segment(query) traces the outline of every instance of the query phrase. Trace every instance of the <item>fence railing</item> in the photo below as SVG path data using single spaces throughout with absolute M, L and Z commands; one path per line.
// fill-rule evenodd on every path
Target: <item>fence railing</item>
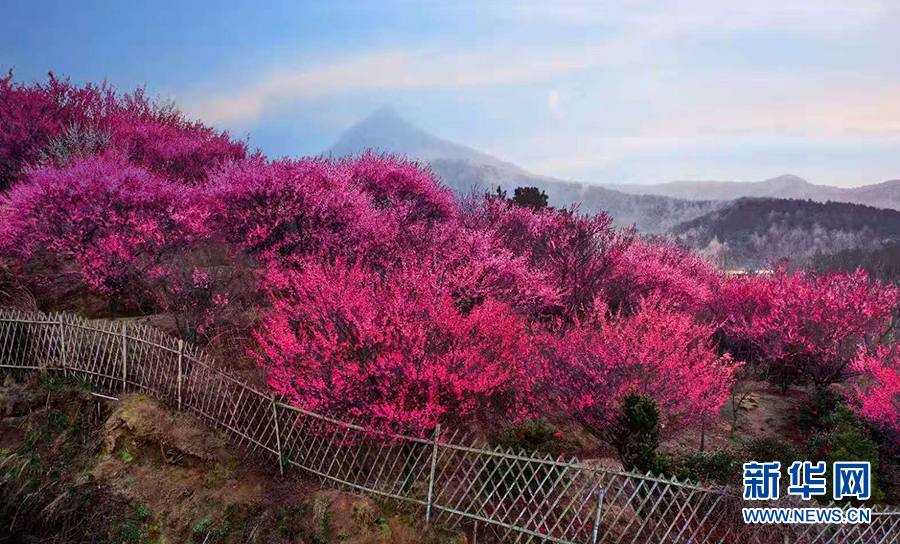
M 219 370 L 203 351 L 146 325 L 116 321 L 92 321 L 72 315 L 0 310 L 0 370 L 57 372 L 89 383 L 102 393 L 145 392 L 180 410 L 194 413 L 212 427 L 225 431 L 237 444 L 277 460 L 280 471 L 295 466 L 329 484 L 373 494 L 421 508 L 425 522 L 464 528 L 481 542 L 556 542 L 565 544 L 746 542 L 751 543 L 860 543 L 883 544 L 900 542 L 900 511 L 873 510 L 872 523 L 763 526 L 743 524 L 739 494 L 728 489 L 704 486 L 662 477 L 629 473 L 573 459 L 566 461 L 489 447 L 477 439 L 438 429 L 428 438 L 378 433 L 355 424 L 294 407 Z

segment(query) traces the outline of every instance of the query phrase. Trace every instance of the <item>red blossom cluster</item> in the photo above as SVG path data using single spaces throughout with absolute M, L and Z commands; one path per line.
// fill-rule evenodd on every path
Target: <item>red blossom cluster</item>
M 92 152 L 110 148 L 118 151 L 131 162 L 169 179 L 190 182 L 201 181 L 220 164 L 245 157 L 247 153 L 247 143 L 233 140 L 225 133 L 219 133 L 199 122 L 191 121 L 171 104 L 154 102 L 140 88 L 132 93 L 123 95 L 107 84 L 78 86 L 67 80 L 58 79 L 51 73 L 46 84 L 25 85 L 14 81 L 13 73 L 0 77 L 0 190 L 8 187 L 26 176 L 26 170 L 29 165 L 53 163 L 60 167 L 70 160 L 84 158 L 84 150 L 74 149 L 91 135 Z
M 820 387 L 845 380 L 853 371 L 853 362 L 861 353 L 865 353 L 881 342 L 892 327 L 894 312 L 900 302 L 900 289 L 871 280 L 862 270 L 850 274 L 832 273 L 816 276 L 799 271 L 791 273 L 781 266 L 771 277 L 758 276 L 729 278 L 723 284 L 713 313 L 727 342 L 736 347 L 735 351 L 778 374 L 780 378 L 808 382 Z
M 877 424 L 890 434 L 900 443 L 900 358 L 895 350 L 879 347 L 874 354 L 861 353 L 854 362 L 853 369 L 862 375 L 855 389 L 854 399 L 860 415 Z
M 464 313 L 453 294 L 452 278 L 444 277 L 439 267 L 402 265 L 383 278 L 362 266 L 339 259 L 335 264 L 313 264 L 279 279 L 282 288 L 256 334 L 261 348 L 258 355 L 261 364 L 268 369 L 272 388 L 308 409 L 349 415 L 376 426 L 405 431 L 426 431 L 439 421 L 468 424 L 500 417 L 507 421 L 532 412 L 536 375 L 529 371 L 536 358 L 525 318 L 509 305 L 497 300 L 487 300 Z
M 183 316 L 190 335 L 205 336 L 239 296 L 224 270 L 247 261 L 255 279 L 238 283 L 255 297 L 250 313 L 259 317 L 253 353 L 275 391 L 303 408 L 346 416 L 386 429 L 422 432 L 442 423 L 466 426 L 560 410 L 600 437 L 625 396 L 635 392 L 654 398 L 669 423 L 691 424 L 709 419 L 725 401 L 741 360 L 823 386 L 861 373 L 856 402 L 861 414 L 888 427 L 899 428 L 896 405 L 899 387 L 896 360 L 878 347 L 898 300 L 898 290 L 871 281 L 863 273 L 814 276 L 780 270 L 772 276 L 724 278 L 706 260 L 670 242 L 640 238 L 632 231 L 614 229 L 607 214 L 585 215 L 573 209 L 526 207 L 496 196 L 459 201 L 422 164 L 374 153 L 346 159 L 270 160 L 166 106 L 153 105 L 141 91 L 121 96 L 106 86 L 77 86 L 51 77 L 47 84 L 22 85 L 0 77 L 0 183 L 13 186 L 0 196 L 0 254 L 37 288 L 64 281 L 147 312 L 164 311 Z
M 20 183 L 4 194 L 0 202 L 3 218 L 0 228 L 0 249 L 15 260 L 34 285 L 40 289 L 61 277 L 68 277 L 72 283 L 82 283 L 98 293 L 119 299 L 138 300 L 144 296 L 150 273 L 176 255 L 186 250 L 209 233 L 202 214 L 192 204 L 194 188 L 167 180 L 131 163 L 115 152 L 81 160 L 65 167 L 34 168 L 29 172 L 27 183 Z
M 712 341 L 714 327 L 700 322 L 691 314 L 681 311 L 662 299 L 649 298 L 643 300 L 630 315 L 610 312 L 602 301 L 598 301 L 594 313 L 555 334 L 547 334 L 542 338 L 541 347 L 548 382 L 554 376 L 566 377 L 555 382 L 550 394 L 563 411 L 597 436 L 602 436 L 613 424 L 624 396 L 635 393 L 652 398 L 670 421 L 684 424 L 701 423 L 715 415 L 727 398 L 736 368 L 740 365 L 727 354 L 719 355 Z

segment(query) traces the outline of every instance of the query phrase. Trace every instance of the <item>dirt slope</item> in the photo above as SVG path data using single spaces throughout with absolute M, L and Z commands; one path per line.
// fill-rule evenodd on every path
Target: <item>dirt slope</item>
M 167 411 L 155 401 L 141 395 L 129 395 L 119 401 L 106 401 L 78 388 L 56 383 L 17 383 L 7 378 L 0 389 L 0 543 L 14 542 L 207 543 L 269 542 L 386 544 L 390 543 L 465 542 L 465 537 L 435 532 L 422 536 L 409 515 L 359 495 L 320 488 L 314 481 L 281 478 L 270 466 L 263 466 L 229 447 L 225 437 L 204 428 L 192 415 Z

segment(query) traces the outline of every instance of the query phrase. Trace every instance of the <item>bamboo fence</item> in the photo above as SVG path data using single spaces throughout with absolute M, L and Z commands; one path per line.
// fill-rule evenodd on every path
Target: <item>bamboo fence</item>
M 850 543 L 884 544 L 900 542 L 900 512 L 874 509 L 870 524 L 744 525 L 740 511 L 743 504 L 737 492 L 648 474 L 629 473 L 573 459 L 564 461 L 517 451 L 493 449 L 473 438 L 439 428 L 428 438 L 380 433 L 349 422 L 300 409 L 252 387 L 216 368 L 215 362 L 201 350 L 146 325 L 84 319 L 73 315 L 0 310 L 0 372 L 55 372 L 88 383 L 99 392 L 112 395 L 141 391 L 177 409 L 195 414 L 211 427 L 223 431 L 239 445 L 277 462 L 281 473 L 294 466 L 330 485 L 371 494 L 406 504 L 421 512 L 425 522 L 466 531 L 474 542 L 555 542 L 565 544 L 690 543 L 741 542 L 760 544 L 794 542 L 803 544 Z

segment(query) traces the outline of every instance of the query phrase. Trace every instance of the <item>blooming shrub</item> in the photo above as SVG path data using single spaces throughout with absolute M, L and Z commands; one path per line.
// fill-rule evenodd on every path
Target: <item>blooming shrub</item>
M 500 417 L 508 421 L 528 412 L 534 373 L 528 370 L 532 350 L 524 321 L 506 304 L 488 299 L 466 313 L 459 311 L 453 298 L 443 287 L 440 276 L 427 269 L 403 267 L 384 279 L 356 264 L 339 261 L 335 265 L 315 264 L 300 272 L 285 272 L 278 281 L 283 287 L 257 332 L 259 362 L 267 369 L 272 388 L 305 409 L 347 416 L 379 428 L 422 432 L 440 422 L 466 425 Z
M 855 403 L 859 414 L 884 430 L 900 445 L 900 364 L 896 353 L 880 346 L 874 354 L 861 353 L 854 362 L 853 369 L 861 374 L 861 379 L 859 384 L 855 386 Z
M 0 199 L 4 219 L 0 228 L 0 244 L 4 253 L 15 256 L 20 265 L 31 268 L 29 274 L 38 285 L 58 275 L 70 277 L 72 282 L 82 283 L 95 292 L 129 303 L 139 303 L 146 295 L 146 273 L 177 253 L 183 252 L 208 234 L 202 215 L 190 205 L 194 196 L 190 188 L 167 181 L 141 168 L 131 165 L 119 155 L 106 155 L 77 162 L 65 168 L 50 167 L 31 171 L 28 184 L 18 184 Z
M 429 169 L 422 164 L 389 155 L 376 155 L 370 152 L 345 160 L 340 163 L 349 170 L 350 177 L 371 200 L 376 208 L 392 210 L 394 214 L 402 218 L 404 225 L 444 221 L 457 216 L 457 208 L 450 190 L 438 184 Z
M 43 148 L 52 137 L 60 135 L 68 126 L 78 122 L 83 125 L 88 96 L 96 94 L 93 86 L 79 91 L 65 81 L 61 81 L 50 74 L 47 83 L 28 86 L 15 82 L 11 71 L 0 78 L 0 190 L 20 180 L 25 166 L 36 162 Z
M 172 180 L 194 183 L 207 179 L 208 175 L 224 164 L 245 158 L 247 154 L 247 142 L 232 140 L 227 132 L 220 133 L 198 121 L 190 121 L 172 102 L 154 102 L 149 99 L 142 88 L 137 88 L 134 92 L 120 96 L 111 91 L 108 108 L 99 126 L 105 127 L 117 149 L 134 163 L 144 166 L 153 172 Z
M 728 356 L 718 356 L 712 343 L 713 327 L 697 322 L 691 315 L 671 309 L 664 304 L 650 299 L 643 302 L 632 315 L 608 312 L 602 307 L 559 334 L 547 335 L 542 348 L 546 376 L 553 402 L 595 436 L 609 440 L 606 432 L 614 428 L 621 402 L 627 395 L 639 395 L 652 399 L 669 423 L 691 424 L 702 421 L 712 416 L 726 400 L 737 363 Z
M 559 291 L 555 288 L 545 272 L 530 265 L 525 257 L 515 255 L 501 244 L 491 233 L 459 228 L 455 223 L 449 223 L 437 229 L 432 233 L 430 242 L 431 250 L 427 252 L 406 251 L 403 259 L 407 264 L 424 263 L 441 270 L 447 286 L 461 311 L 468 311 L 488 298 L 508 303 L 526 316 L 539 315 L 558 310 L 560 303 Z
M 227 240 L 268 263 L 295 264 L 310 254 L 334 256 L 353 250 L 358 253 L 365 253 L 370 245 L 381 243 L 388 234 L 378 220 L 378 212 L 369 206 L 367 198 L 354 187 L 345 169 L 335 162 L 315 159 L 267 161 L 259 156 L 244 161 L 232 163 L 213 176 L 208 189 L 208 201 L 216 231 L 222 233 Z
M 608 285 L 604 290 L 606 299 L 611 306 L 629 311 L 637 306 L 642 299 L 648 297 L 666 300 L 670 307 L 701 314 L 712 302 L 714 294 L 722 279 L 720 274 L 711 263 L 689 249 L 665 240 L 638 239 L 630 243 L 617 260 Z
M 502 199 L 486 199 L 476 218 L 468 220 L 473 227 L 486 230 L 515 256 L 522 257 L 527 264 L 543 273 L 547 282 L 557 293 L 558 301 L 551 315 L 569 320 L 589 313 L 598 297 L 608 286 L 619 259 L 631 241 L 630 233 L 619 233 L 612 226 L 612 220 L 605 212 L 591 216 L 581 215 L 577 210 L 534 209 L 514 205 Z
M 78 86 L 49 74 L 47 84 L 24 85 L 13 80 L 13 75 L 10 71 L 6 76 L 0 76 L 0 190 L 24 178 L 26 166 L 37 164 L 49 156 L 55 166 L 65 166 L 59 159 L 88 158 L 84 152 L 98 153 L 110 145 L 135 164 L 142 166 L 163 177 L 184 182 L 196 182 L 206 179 L 208 173 L 222 164 L 246 157 L 247 143 L 231 140 L 227 133 L 219 133 L 199 122 L 190 121 L 171 104 L 153 103 L 140 87 L 130 94 L 120 94 L 108 84 Z M 80 147 L 80 153 L 69 153 L 64 144 L 66 139 L 70 145 L 78 132 L 84 133 L 73 142 Z M 90 134 L 90 145 L 85 146 L 84 134 Z
M 759 277 L 732 279 L 728 281 L 716 306 L 724 334 L 730 343 L 742 343 L 756 361 L 766 365 L 786 384 L 806 380 L 820 387 L 846 379 L 852 363 L 861 348 L 879 339 L 891 324 L 891 317 L 900 300 L 900 290 L 872 281 L 862 270 L 851 274 L 834 273 L 818 276 L 809 275 L 802 272 L 789 273 L 782 267 L 771 278 Z
M 259 157 L 232 163 L 213 175 L 209 192 L 209 201 L 216 224 L 232 243 L 239 245 L 265 262 L 294 265 L 314 254 L 324 257 L 344 256 L 362 260 L 374 265 L 389 266 L 415 255 L 432 252 L 436 229 L 455 225 L 456 210 L 452 198 L 425 170 L 413 163 L 390 157 L 364 155 L 357 158 L 338 161 L 315 159 L 269 161 Z

